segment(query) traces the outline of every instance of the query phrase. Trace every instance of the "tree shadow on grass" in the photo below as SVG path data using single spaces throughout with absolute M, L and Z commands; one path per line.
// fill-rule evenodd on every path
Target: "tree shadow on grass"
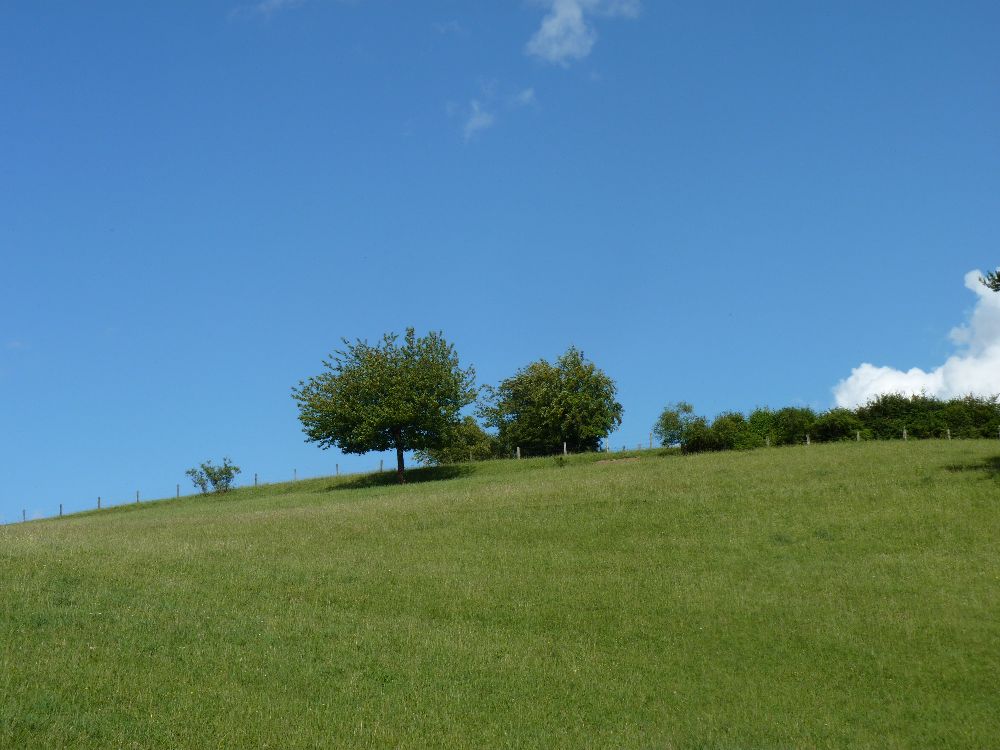
M 953 473 L 964 472 L 982 472 L 986 474 L 987 478 L 996 479 L 1000 479 L 1000 456 L 993 456 L 977 462 L 950 464 L 945 466 L 946 470 Z
M 407 484 L 449 480 L 469 475 L 474 472 L 471 466 L 459 464 L 416 468 L 406 470 L 404 475 Z M 325 487 L 323 491 L 358 489 L 398 485 L 397 476 L 394 470 L 362 475 Z

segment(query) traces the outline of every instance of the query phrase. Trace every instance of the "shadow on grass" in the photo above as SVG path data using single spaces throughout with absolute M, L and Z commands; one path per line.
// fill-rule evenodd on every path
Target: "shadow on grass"
M 996 479 L 1000 479 L 1000 456 L 993 456 L 977 462 L 950 464 L 945 467 L 949 472 L 957 473 L 960 472 L 984 472 L 988 478 Z
M 445 465 L 443 466 L 423 467 L 405 470 L 406 484 L 450 480 L 473 474 L 473 467 L 466 465 Z M 340 483 L 328 485 L 323 491 L 345 490 L 398 485 L 397 478 L 395 471 L 384 472 L 362 475 Z

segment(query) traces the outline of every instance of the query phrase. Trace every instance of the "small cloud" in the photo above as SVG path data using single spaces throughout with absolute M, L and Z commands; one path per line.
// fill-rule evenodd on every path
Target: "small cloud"
M 565 67 L 575 60 L 583 59 L 589 55 L 597 39 L 597 34 L 590 20 L 593 16 L 635 18 L 642 8 L 639 0 L 543 0 L 549 11 L 543 19 L 539 28 L 526 45 L 526 53 Z
M 307 0 L 260 0 L 257 2 L 235 8 L 230 12 L 230 18 L 239 18 L 260 17 L 269 18 L 274 14 L 278 12 L 302 6 Z
M 463 138 L 467 143 L 479 133 L 494 126 L 497 121 L 496 110 L 512 111 L 530 106 L 538 101 L 533 87 L 502 91 L 506 87 L 494 79 L 480 79 L 479 84 L 479 95 L 469 100 L 467 105 L 463 105 L 453 100 L 447 102 L 445 106 L 447 115 L 452 118 L 461 118 Z
M 939 366 L 928 371 L 918 368 L 905 370 L 865 363 L 853 369 L 850 375 L 833 388 L 837 406 L 856 407 L 879 395 L 895 393 L 910 395 L 925 393 L 929 396 L 948 399 L 967 395 L 990 396 L 1000 393 L 1000 294 L 989 290 L 979 282 L 980 272 L 972 271 L 965 276 L 965 286 L 979 297 L 968 323 L 952 330 L 949 337 L 959 350 Z
M 511 104 L 515 107 L 523 107 L 535 104 L 537 100 L 534 88 L 530 87 L 520 91 L 511 98 Z
M 432 24 L 433 30 L 442 35 L 465 35 L 467 32 L 465 28 L 456 20 L 452 20 L 445 22 L 436 22 Z
M 465 141 L 469 141 L 478 133 L 491 127 L 495 124 L 496 119 L 494 115 L 483 108 L 478 100 L 471 100 L 463 129 L 463 136 Z

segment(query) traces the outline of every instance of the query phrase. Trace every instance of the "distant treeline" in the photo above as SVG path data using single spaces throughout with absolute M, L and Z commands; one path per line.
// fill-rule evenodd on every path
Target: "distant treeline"
M 970 396 L 948 400 L 919 395 L 888 394 L 880 396 L 856 409 L 837 408 L 820 413 L 808 408 L 790 407 L 775 410 L 759 408 L 747 415 L 737 412 L 724 412 L 711 421 L 695 414 L 690 404 L 683 402 L 666 407 L 653 430 L 664 445 L 678 445 L 687 453 L 741 449 L 819 442 L 902 439 L 904 435 L 908 438 L 996 438 L 1000 432 L 1000 404 L 996 396 L 988 398 Z

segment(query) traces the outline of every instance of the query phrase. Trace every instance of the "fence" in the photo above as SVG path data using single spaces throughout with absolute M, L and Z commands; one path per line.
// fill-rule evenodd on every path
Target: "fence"
M 142 504 L 142 495 L 140 490 L 135 490 L 135 498 L 117 502 L 108 502 L 106 496 L 97 496 L 95 507 L 77 510 L 72 513 L 86 512 L 90 510 L 104 510 Z M 50 520 L 54 518 L 62 518 L 64 514 L 64 504 L 59 502 L 57 515 L 43 515 L 33 514 L 31 519 L 27 519 L 27 508 L 22 508 L 21 522 L 41 520 Z M 251 483 L 249 477 L 246 483 L 233 485 L 233 489 L 243 489 L 264 487 L 284 482 L 261 482 L 259 474 L 255 472 Z M 173 498 L 165 497 L 156 498 L 145 502 L 157 502 L 169 499 L 181 499 L 181 486 L 178 482 L 175 486 L 175 494 Z M 305 481 L 311 478 L 322 478 L 320 477 L 305 477 L 300 480 L 297 472 L 297 468 L 293 468 L 291 482 Z M 361 476 L 373 472 L 348 472 L 342 476 Z M 384 459 L 380 459 L 378 473 L 384 472 Z M 339 462 L 335 466 L 335 477 L 341 477 Z M 17 521 L 3 521 L 0 525 L 8 525 Z M 182 497 L 197 496 L 193 493 Z
M 96 500 L 96 511 L 133 504 L 141 504 L 141 492 L 136 489 L 134 501 L 130 500 L 114 504 L 102 503 L 102 496 L 98 496 Z M 252 484 L 249 482 L 233 487 L 246 489 L 252 486 L 256 488 L 283 483 L 279 482 L 266 483 L 259 481 L 259 474 L 254 472 Z M 64 517 L 64 504 L 58 503 L 58 516 L 42 516 L 34 515 L 31 520 L 44 520 Z M 641 443 L 637 444 L 635 451 L 654 450 L 653 434 L 649 433 L 648 448 Z M 905 426 L 899 435 L 904 442 L 909 441 L 910 437 Z M 810 434 L 805 434 L 802 443 L 807 446 L 814 444 Z M 292 482 L 305 481 L 310 478 L 298 479 L 297 469 L 293 468 L 292 477 Z M 612 446 L 609 438 L 605 444 L 603 452 L 612 453 Z M 522 451 L 519 445 L 515 452 L 514 458 L 518 460 L 522 459 Z M 856 431 L 855 442 L 862 442 L 868 439 L 863 439 L 861 431 Z M 181 499 L 180 486 L 179 482 L 175 487 L 175 499 Z M 375 472 L 352 472 L 343 476 L 358 476 Z M 26 509 L 22 509 L 21 522 L 28 522 Z M 947 428 L 945 440 L 949 441 L 953 440 L 950 428 Z M 384 459 L 380 459 L 378 473 L 384 473 Z M 335 463 L 335 477 L 341 477 L 339 463 Z M 567 443 L 563 442 L 562 455 L 569 455 Z M 621 445 L 617 452 L 625 452 L 629 450 L 626 445 Z M 771 442 L 769 436 L 765 441 L 765 447 L 771 447 Z M 158 498 L 153 501 L 161 501 L 169 498 Z M 998 439 L 1000 439 L 1000 429 L 998 429 Z M 7 525 L 12 522 L 5 522 L 1 525 Z M 525 453 L 524 458 L 528 457 Z

